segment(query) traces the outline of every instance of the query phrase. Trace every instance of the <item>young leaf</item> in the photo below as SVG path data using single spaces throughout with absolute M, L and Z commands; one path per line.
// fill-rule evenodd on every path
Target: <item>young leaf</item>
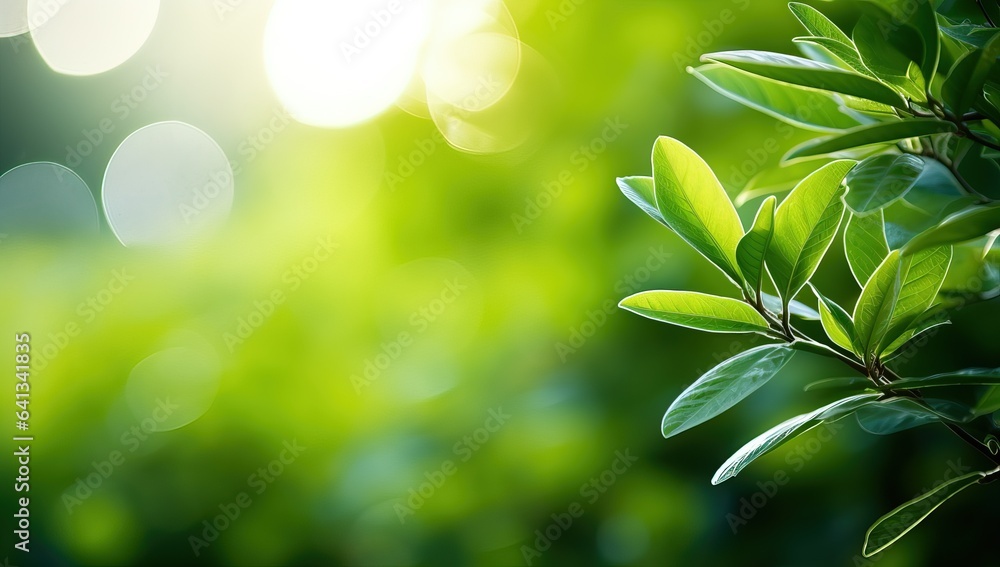
M 789 314 L 804 320 L 809 320 L 811 321 L 820 320 L 820 315 L 817 311 L 806 305 L 796 300 L 792 300 L 788 305 Z M 782 313 L 784 307 L 782 301 L 779 297 L 762 292 L 761 295 L 763 306 L 774 313 L 778 314 Z
M 695 292 L 681 291 L 647 291 L 635 294 L 622 300 L 619 306 L 647 318 L 693 329 L 722 333 L 769 332 L 768 322 L 751 306 L 739 300 Z
M 904 378 L 893 382 L 891 386 L 892 390 L 902 390 L 933 387 L 951 386 L 1000 385 L 1000 368 L 988 369 L 974 368 L 954 372 L 938 374 L 924 377 Z
M 903 353 L 900 349 L 912 340 L 916 339 L 919 335 L 939 326 L 951 324 L 941 313 L 935 312 L 933 308 L 928 310 L 912 327 L 903 333 L 882 350 L 881 358 L 885 361 L 895 358 L 894 353 L 897 355 Z
M 805 157 L 823 155 L 868 145 L 893 142 L 909 138 L 945 133 L 951 133 L 958 130 L 952 123 L 930 118 L 916 118 L 855 127 L 840 134 L 817 138 L 796 146 L 783 157 L 784 161 Z
M 901 258 L 899 272 L 900 287 L 891 318 L 889 328 L 876 354 L 880 353 L 889 345 L 917 322 L 932 303 L 941 287 L 951 262 L 952 254 L 952 247 L 938 247 L 921 251 Z
M 878 399 L 880 394 L 866 393 L 842 399 L 809 413 L 794 417 L 768 430 L 745 445 L 727 460 L 713 476 L 712 484 L 716 485 L 735 476 L 755 459 L 771 451 L 792 438 L 826 421 L 831 421 L 844 417 L 857 409 Z
M 874 78 L 876 77 L 865 65 L 852 42 L 850 45 L 839 42 L 835 40 L 823 37 L 797 37 L 792 40 L 800 44 L 809 44 L 818 46 L 824 48 L 851 69 L 863 75 Z
M 773 225 L 776 203 L 776 198 L 772 195 L 763 202 L 756 216 L 750 231 L 746 233 L 740 241 L 737 248 L 737 260 L 745 282 L 754 293 L 755 298 L 760 296 L 764 269 L 764 257 L 771 240 L 773 232 Z
M 1000 228 L 1000 203 L 993 203 L 989 205 L 969 207 L 948 217 L 938 224 L 912 238 L 902 249 L 903 254 L 912 254 L 930 247 L 967 241 L 989 233 Z
M 662 224 L 668 226 L 666 222 L 655 205 L 655 199 L 654 182 L 652 177 L 635 176 L 631 177 L 618 178 L 617 183 L 621 191 L 629 200 L 640 208 L 650 216 Z
M 813 292 L 819 300 L 819 306 L 822 326 L 827 335 L 834 343 L 850 352 L 855 352 L 859 349 L 856 345 L 857 339 L 854 323 L 849 314 L 838 304 L 822 295 L 819 291 L 812 287 Z
M 689 68 L 689 72 L 717 92 L 744 105 L 765 113 L 794 126 L 812 130 L 828 132 L 851 128 L 858 125 L 858 121 L 840 111 L 841 103 L 831 94 L 776 81 L 755 75 L 722 64 L 710 64 L 695 68 Z
M 864 159 L 847 176 L 848 193 L 845 198 L 846 204 L 856 215 L 863 216 L 882 208 L 902 197 L 915 185 L 924 168 L 924 161 L 918 157 L 910 154 L 883 154 Z
M 900 251 L 893 251 L 884 260 L 865 285 L 854 309 L 853 318 L 858 339 L 857 344 L 866 364 L 873 358 L 883 338 L 888 331 L 900 287 Z
M 942 421 L 942 416 L 912 399 L 899 397 L 887 399 L 870 404 L 856 412 L 856 418 L 861 428 L 869 433 L 877 435 L 888 435 L 927 424 Z
M 834 23 L 825 16 L 822 12 L 806 4 L 795 2 L 791 2 L 788 6 L 793 14 L 810 34 L 836 41 L 842 44 L 854 46 L 852 40 Z
M 730 408 L 765 384 L 791 359 L 795 352 L 792 348 L 782 345 L 764 345 L 743 352 L 723 362 L 702 376 L 682 393 L 671 405 L 664 416 L 662 424 L 663 435 L 668 438 L 711 419 Z
M 814 273 L 836 234 L 843 216 L 844 206 L 841 198 L 845 190 L 841 182 L 856 162 L 849 160 L 841 160 L 827 164 L 804 179 L 779 206 L 775 214 L 774 235 L 766 256 L 766 263 L 779 294 L 786 305 L 790 302 Z
M 881 209 L 872 214 L 862 217 L 850 214 L 844 233 L 845 254 L 852 274 L 859 285 L 863 287 L 870 277 L 888 254 L 889 250 L 885 234 L 884 214 Z
M 669 137 L 660 137 L 655 143 L 652 155 L 656 205 L 667 225 L 683 239 L 722 270 L 737 285 L 742 281 L 736 261 L 736 248 L 743 235 L 742 225 L 732 204 L 712 170 L 695 152 L 680 142 Z
M 750 73 L 779 81 L 811 88 L 849 95 L 878 102 L 899 108 L 906 108 L 905 101 L 894 90 L 871 78 L 838 68 L 834 66 L 795 56 L 759 51 L 730 51 L 704 55 L 701 60 L 723 63 Z
M 974 472 L 951 480 L 912 500 L 898 507 L 878 520 L 867 532 L 863 549 L 863 555 L 868 558 L 886 549 L 911 530 L 945 501 L 964 489 L 979 482 L 988 473 L 980 472 Z

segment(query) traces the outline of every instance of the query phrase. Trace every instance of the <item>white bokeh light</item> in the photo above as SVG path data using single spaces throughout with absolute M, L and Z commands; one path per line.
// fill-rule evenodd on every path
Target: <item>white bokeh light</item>
M 16 36 L 28 32 L 28 24 L 26 4 L 26 0 L 0 0 L 0 38 Z
M 34 162 L 18 166 L 0 176 L 0 233 L 17 237 L 95 236 L 99 230 L 99 221 L 96 203 L 86 183 L 70 169 L 58 164 L 47 162 Z
M 299 122 L 322 127 L 342 127 L 354 125 L 374 117 L 393 105 L 404 92 L 415 74 L 430 26 L 430 0 L 277 0 L 269 17 L 265 32 L 264 53 L 266 71 L 273 89 L 281 102 Z
M 193 347 L 175 347 L 158 352 L 142 360 L 131 370 L 125 390 L 125 399 L 134 417 L 152 424 L 153 431 L 169 431 L 188 425 L 206 413 L 211 406 L 219 389 L 221 374 L 221 364 L 216 354 L 207 346 Z
M 57 72 L 70 75 L 93 75 L 115 68 L 137 53 L 152 32 L 159 10 L 159 0 L 27 0 L 27 19 L 35 46 L 46 63 Z
M 129 135 L 116 150 L 108 165 L 103 182 L 102 199 L 108 222 L 117 238 L 126 246 L 162 246 L 188 242 L 211 233 L 225 222 L 231 209 L 234 195 L 234 176 L 227 156 L 210 136 L 193 126 L 180 122 L 160 122 L 142 128 Z

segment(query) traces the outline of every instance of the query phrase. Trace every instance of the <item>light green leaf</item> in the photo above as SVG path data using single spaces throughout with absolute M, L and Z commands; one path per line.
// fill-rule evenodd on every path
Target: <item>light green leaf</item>
M 826 17 L 823 13 L 809 5 L 797 2 L 791 2 L 788 6 L 793 14 L 811 35 L 826 38 L 847 45 L 853 45 L 852 40 L 834 23 Z
M 717 266 L 737 285 L 742 281 L 736 261 L 736 248 L 743 235 L 742 225 L 733 205 L 710 167 L 692 150 L 677 140 L 661 136 L 655 143 L 652 155 L 656 204 L 666 224 L 683 239 Z
M 987 474 L 983 472 L 974 472 L 951 480 L 916 498 L 898 507 L 878 520 L 867 532 L 863 549 L 863 555 L 868 558 L 886 549 L 911 530 L 920 522 L 947 500 L 962 490 L 980 481 Z
M 759 51 L 730 51 L 704 55 L 701 60 L 723 63 L 751 73 L 779 81 L 816 89 L 829 91 L 871 100 L 900 108 L 906 108 L 905 102 L 894 90 L 871 78 L 830 65 L 795 56 Z
M 922 377 L 903 378 L 892 383 L 891 388 L 895 390 L 904 390 L 930 387 L 988 385 L 1000 385 L 1000 368 L 987 369 L 983 368 L 973 368 L 954 372 L 938 374 Z
M 874 78 L 876 77 L 865 65 L 858 53 L 853 43 L 848 45 L 829 38 L 821 37 L 797 37 L 792 40 L 800 44 L 804 43 L 818 46 L 824 48 L 851 69 L 863 75 Z
M 858 349 L 856 345 L 857 339 L 854 323 L 849 314 L 838 304 L 822 295 L 819 291 L 812 287 L 813 292 L 819 300 L 819 306 L 822 326 L 828 337 L 837 345 L 850 352 L 856 352 Z
M 841 102 L 829 93 L 776 81 L 742 71 L 726 65 L 710 64 L 695 68 L 689 68 L 689 72 L 717 92 L 733 100 L 795 126 L 812 130 L 830 132 L 858 126 L 859 122 L 841 111 Z
M 956 243 L 974 239 L 989 233 L 1000 228 L 1000 203 L 994 203 L 989 205 L 969 207 L 948 217 L 936 225 L 912 238 L 902 249 L 904 254 L 912 254 L 930 247 Z
M 894 142 L 909 138 L 945 133 L 951 133 L 957 130 L 954 124 L 931 118 L 916 118 L 891 122 L 886 122 L 855 127 L 841 134 L 822 137 L 810 140 L 790 150 L 782 159 L 787 160 L 827 154 L 874 144 Z
M 788 304 L 789 314 L 804 320 L 809 320 L 811 321 L 820 320 L 820 315 L 817 311 L 806 305 L 796 300 L 793 300 Z M 782 300 L 778 297 L 765 293 L 761 293 L 763 306 L 775 314 L 781 314 L 783 310 Z
M 795 352 L 792 348 L 782 345 L 764 345 L 743 352 L 723 362 L 702 376 L 690 386 L 673 402 L 663 418 L 662 429 L 664 437 L 670 437 L 713 418 L 730 408 L 765 384 L 791 359 Z
M 900 251 L 891 251 L 865 285 L 854 309 L 853 318 L 858 339 L 857 343 L 859 354 L 863 354 L 866 365 L 873 359 L 883 338 L 888 331 L 900 287 Z
M 892 354 L 902 354 L 901 348 L 912 340 L 916 339 L 918 336 L 939 326 L 951 324 L 944 314 L 931 309 L 919 318 L 918 322 L 899 336 L 883 349 L 881 356 L 882 360 L 886 361 L 896 357 Z
M 739 300 L 695 292 L 681 291 L 645 291 L 633 295 L 622 300 L 618 306 L 651 319 L 693 329 L 722 333 L 769 332 L 768 322 L 751 306 Z
M 749 201 L 762 196 L 788 191 L 794 188 L 797 183 L 820 167 L 832 161 L 830 158 L 821 157 L 816 159 L 806 160 L 800 160 L 790 163 L 783 163 L 775 167 L 766 168 L 751 178 L 734 200 L 736 206 L 741 207 Z
M 759 296 L 764 272 L 764 257 L 772 238 L 774 217 L 776 205 L 776 198 L 771 196 L 763 202 L 756 216 L 750 231 L 745 234 L 739 243 L 737 249 L 737 260 L 745 282 L 755 297 Z
M 901 257 L 899 273 L 900 287 L 888 330 L 880 345 L 877 353 L 880 353 L 896 339 L 918 322 L 932 303 L 941 287 L 951 262 L 952 254 L 951 247 L 937 247 Z
M 842 399 L 809 413 L 794 417 L 768 430 L 745 445 L 727 460 L 713 476 L 712 484 L 716 485 L 735 476 L 754 460 L 778 447 L 790 439 L 811 429 L 826 421 L 831 421 L 844 417 L 857 409 L 878 399 L 880 394 L 866 393 Z
M 850 160 L 841 160 L 827 164 L 804 179 L 788 196 L 777 209 L 775 216 L 774 236 L 766 254 L 766 263 L 779 294 L 785 304 L 791 301 L 814 273 L 836 234 L 843 216 L 844 206 L 842 199 L 845 189 L 842 182 L 847 173 L 857 163 Z
M 888 254 L 889 250 L 885 234 L 884 219 L 884 214 L 881 209 L 872 214 L 862 217 L 851 214 L 848 220 L 844 236 L 845 252 L 851 272 L 858 284 L 863 287 L 874 272 Z
M 856 214 L 862 216 L 881 209 L 905 195 L 916 183 L 924 168 L 924 160 L 909 154 L 894 155 L 884 154 L 863 159 L 847 176 L 848 193 L 845 198 L 846 205 Z
M 617 183 L 621 191 L 629 200 L 640 208 L 650 216 L 662 224 L 668 226 L 666 222 L 655 205 L 655 198 L 654 181 L 652 177 L 635 176 L 631 177 L 618 178 Z

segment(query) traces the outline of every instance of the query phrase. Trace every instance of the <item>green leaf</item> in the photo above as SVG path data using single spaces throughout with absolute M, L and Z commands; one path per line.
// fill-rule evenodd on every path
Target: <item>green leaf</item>
M 804 43 L 819 46 L 828 51 L 849 68 L 863 75 L 874 78 L 876 77 L 865 65 L 858 53 L 853 43 L 849 45 L 824 37 L 798 37 L 793 39 L 793 41 L 800 44 Z
M 842 182 L 847 173 L 857 163 L 850 160 L 841 160 L 827 164 L 804 179 L 788 196 L 778 208 L 775 215 L 774 236 L 767 252 L 766 263 L 779 294 L 785 304 L 791 301 L 814 273 L 836 234 L 843 216 L 844 206 L 842 199 L 845 189 Z
M 862 288 L 888 254 L 889 250 L 885 234 L 884 214 L 881 209 L 872 214 L 862 217 L 850 215 L 844 233 L 845 253 L 852 275 Z
M 906 108 L 905 101 L 892 89 L 873 79 L 830 65 L 795 56 L 759 51 L 730 51 L 704 55 L 701 60 L 723 63 L 750 73 L 783 82 L 867 99 L 899 108 Z
M 868 0 L 873 4 L 881 7 L 876 11 L 868 11 L 873 15 L 877 14 L 880 33 L 886 34 L 893 46 L 910 55 L 912 59 L 920 68 L 921 73 L 929 85 L 932 81 L 936 71 L 940 53 L 939 28 L 934 3 L 925 1 L 915 2 L 911 0 Z M 911 29 L 916 34 L 916 38 L 910 33 Z
M 892 251 L 883 261 L 865 285 L 854 309 L 853 319 L 858 340 L 857 342 L 859 353 L 863 355 L 866 365 L 873 359 L 883 338 L 888 331 L 896 301 L 900 288 L 900 251 Z
M 984 48 L 989 42 L 997 36 L 998 32 L 996 28 L 988 27 L 972 24 L 964 24 L 960 25 L 941 25 L 940 28 L 944 35 L 973 47 Z M 939 20 L 939 24 L 944 22 Z
M 760 295 L 761 283 L 763 278 L 765 254 L 772 238 L 774 217 L 776 205 L 776 198 L 772 195 L 763 202 L 756 216 L 750 231 L 745 234 L 739 243 L 737 249 L 737 260 L 745 282 L 756 298 Z
M 924 101 L 926 97 L 923 77 L 916 81 L 911 78 L 909 72 L 911 63 L 920 64 L 923 54 L 920 38 L 912 28 L 889 25 L 879 14 L 865 14 L 859 20 L 853 32 L 853 39 L 861 59 L 866 67 L 885 83 L 892 85 L 900 92 L 915 100 Z
M 619 306 L 630 311 L 651 319 L 693 329 L 722 333 L 769 332 L 768 322 L 751 306 L 736 299 L 686 291 L 644 291 L 622 299 Z
M 868 386 L 871 384 L 868 378 L 859 376 L 841 377 L 822 379 L 808 384 L 803 388 L 805 392 L 833 389 L 857 389 Z
M 952 254 L 951 247 L 938 247 L 921 251 L 911 255 L 903 256 L 900 262 L 899 275 L 900 287 L 891 318 L 889 328 L 879 347 L 877 355 L 916 323 L 931 305 L 941 287 L 951 262 Z
M 662 224 L 668 226 L 666 222 L 655 205 L 655 199 L 654 182 L 652 177 L 635 176 L 631 177 L 618 178 L 617 183 L 621 191 L 629 200 L 640 208 L 650 216 Z
M 926 493 L 898 507 L 879 519 L 867 532 L 863 549 L 863 555 L 868 558 L 886 549 L 911 530 L 920 522 L 947 500 L 962 490 L 980 481 L 987 474 L 983 472 L 974 472 L 946 482 Z
M 689 72 L 717 92 L 740 103 L 798 127 L 827 132 L 850 128 L 859 125 L 858 121 L 840 111 L 841 102 L 832 95 L 824 92 L 805 88 L 761 77 L 722 64 L 710 64 L 695 68 L 689 68 Z
M 854 322 L 849 314 L 838 304 L 822 295 L 816 288 L 811 288 L 819 300 L 819 307 L 822 326 L 828 337 L 837 345 L 850 352 L 858 350 L 856 345 L 857 339 Z
M 961 115 L 968 111 L 983 95 L 983 88 L 991 67 L 997 64 L 997 60 L 1000 56 L 1000 34 L 996 34 L 983 49 L 976 49 L 964 55 L 956 62 L 942 86 L 942 95 L 946 104 L 957 114 Z
M 718 267 L 737 285 L 742 281 L 736 261 L 736 248 L 743 235 L 742 225 L 732 204 L 712 170 L 695 152 L 677 140 L 661 136 L 655 143 L 652 155 L 656 205 L 667 225 L 689 244 Z
M 848 193 L 845 198 L 846 205 L 856 214 L 862 216 L 881 209 L 905 195 L 916 183 L 924 168 L 924 160 L 909 154 L 894 155 L 884 154 L 863 159 L 847 176 Z
M 895 390 L 903 390 L 932 387 L 953 386 L 1000 385 L 1000 368 L 989 369 L 983 368 L 973 368 L 954 372 L 938 374 L 922 377 L 903 378 L 892 383 L 891 388 Z
M 745 445 L 727 460 L 713 476 L 712 484 L 716 485 L 735 476 L 754 460 L 778 447 L 792 438 L 809 430 L 824 422 L 838 419 L 879 398 L 879 394 L 866 393 L 842 399 L 809 413 L 794 417 L 768 430 Z
M 942 421 L 942 416 L 911 399 L 898 397 L 879 401 L 859 409 L 856 413 L 857 420 L 862 429 L 872 434 L 879 435 L 888 435 L 927 424 Z
M 935 312 L 933 308 L 919 318 L 917 323 L 903 333 L 883 349 L 881 356 L 883 360 L 888 360 L 894 358 L 893 353 L 902 354 L 901 348 L 912 340 L 916 339 L 919 335 L 939 326 L 951 324 L 941 312 Z
M 817 311 L 798 301 L 793 300 L 788 304 L 789 314 L 804 320 L 820 320 L 820 315 Z M 765 293 L 761 293 L 763 306 L 775 314 L 781 314 L 783 310 L 782 300 L 778 297 Z
M 944 133 L 951 133 L 957 130 L 954 124 L 931 118 L 916 118 L 891 122 L 886 122 L 855 127 L 840 134 L 822 137 L 810 140 L 792 149 L 784 156 L 783 160 L 822 155 L 874 144 L 895 142 L 904 139 Z
M 809 5 L 797 2 L 791 2 L 788 6 L 793 14 L 810 34 L 820 37 L 827 38 L 845 45 L 853 45 L 852 40 L 834 23 L 826 17 L 823 13 Z
M 912 254 L 930 247 L 967 241 L 982 236 L 1000 228 L 1000 203 L 994 203 L 989 205 L 969 207 L 948 217 L 938 224 L 912 238 L 902 249 L 904 254 Z
M 764 345 L 743 352 L 723 362 L 702 376 L 682 393 L 671 405 L 664 416 L 662 424 L 663 435 L 668 438 L 702 423 L 724 412 L 755 391 L 776 375 L 796 352 L 785 345 Z
M 734 200 L 736 206 L 740 207 L 758 197 L 792 190 L 797 183 L 820 167 L 832 161 L 830 158 L 821 157 L 813 159 L 780 164 L 776 167 L 770 167 L 765 169 L 752 177 Z

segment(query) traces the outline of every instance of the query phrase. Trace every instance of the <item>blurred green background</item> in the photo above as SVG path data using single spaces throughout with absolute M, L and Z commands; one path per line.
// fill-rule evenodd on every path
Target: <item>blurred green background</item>
M 744 47 L 789 52 L 800 28 L 783 3 L 739 0 L 660 1 L 508 0 L 521 40 L 546 62 L 552 83 L 537 83 L 542 119 L 518 125 L 536 134 L 517 150 L 499 155 L 464 154 L 441 141 L 432 122 L 394 109 L 363 125 L 334 130 L 272 120 L 282 112 L 265 79 L 259 40 L 271 2 L 244 2 L 224 17 L 207 1 L 163 2 L 153 34 L 138 54 L 111 71 L 90 77 L 68 77 L 49 70 L 25 36 L 0 41 L 0 172 L 33 160 L 71 165 L 99 200 L 103 171 L 120 140 L 143 125 L 163 120 L 188 121 L 212 136 L 237 166 L 234 212 L 224 230 L 203 245 L 166 251 L 122 247 L 103 220 L 99 239 L 0 243 L 0 328 L 4 337 L 29 331 L 36 353 L 32 385 L 32 553 L 27 557 L 10 546 L 14 492 L 4 490 L 4 551 L 11 565 L 517 565 L 651 565 L 884 566 L 999 565 L 988 534 L 995 530 L 1000 494 L 992 487 L 962 493 L 888 552 L 868 561 L 859 558 L 864 532 L 876 518 L 944 477 L 952 467 L 979 466 L 981 458 L 941 428 L 923 427 L 883 439 L 864 434 L 851 420 L 831 439 L 812 432 L 767 456 L 732 481 L 713 488 L 710 475 L 732 452 L 772 424 L 830 401 L 830 392 L 801 392 L 814 379 L 845 374 L 835 363 L 801 354 L 771 384 L 725 415 L 679 438 L 663 440 L 658 422 L 674 396 L 719 360 L 758 343 L 748 335 L 714 336 L 654 323 L 608 306 L 639 289 L 690 289 L 732 295 L 720 272 L 627 201 L 614 185 L 616 176 L 649 174 L 649 150 L 658 134 L 679 138 L 705 157 L 733 196 L 747 175 L 771 165 L 806 134 L 725 100 L 683 71 L 701 53 Z M 901 370 L 914 376 L 957 367 L 1000 365 L 996 331 L 1000 308 L 995 300 L 963 311 Z M 853 300 L 857 290 L 836 245 L 816 278 L 837 299 Z M 243 494 L 251 501 L 196 557 L 191 541 Z M 142 80 L 151 65 L 167 77 L 128 113 L 112 111 L 115 101 Z M 113 120 L 114 130 L 77 164 L 66 152 L 104 117 Z M 89 490 L 78 489 L 117 452 L 121 459 Z M 167 397 L 178 407 L 161 422 L 151 408 Z M 14 458 L 0 459 L 4 479 L 15 477 Z M 131 281 L 109 294 L 109 281 L 124 272 Z M 774 491 L 771 483 L 780 470 L 789 480 Z M 596 143 L 616 123 L 614 140 Z M 747 223 L 757 202 L 739 211 Z

